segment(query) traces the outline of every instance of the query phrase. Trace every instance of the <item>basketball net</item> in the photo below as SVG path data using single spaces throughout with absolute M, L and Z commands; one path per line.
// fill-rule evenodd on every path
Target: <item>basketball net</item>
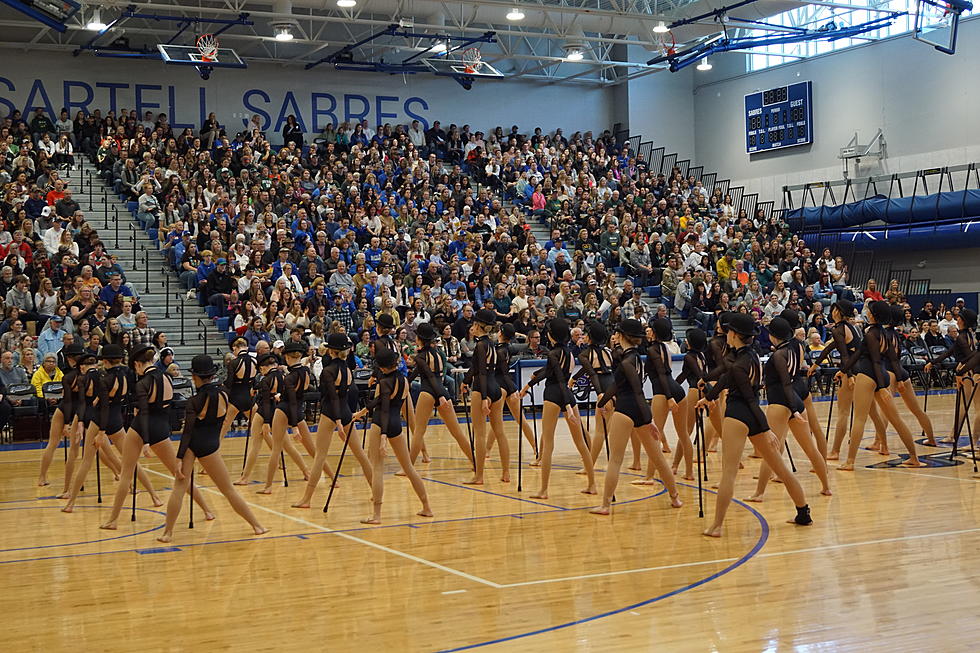
M 661 55 L 667 58 L 673 57 L 676 53 L 676 43 L 671 31 L 667 32 L 654 34 Z
M 464 63 L 464 72 L 468 74 L 474 74 L 480 66 L 482 59 L 481 51 L 476 47 L 464 50 L 462 54 L 462 59 Z
M 197 38 L 196 45 L 200 55 L 201 62 L 213 62 L 217 60 L 217 55 L 219 47 L 219 43 L 214 34 L 207 33 L 201 35 Z

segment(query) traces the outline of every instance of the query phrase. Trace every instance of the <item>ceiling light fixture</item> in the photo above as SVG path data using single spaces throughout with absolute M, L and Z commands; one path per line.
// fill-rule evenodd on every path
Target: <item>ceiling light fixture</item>
M 513 7 L 506 16 L 507 19 L 511 21 L 519 21 L 525 19 L 525 14 L 517 7 Z
M 659 21 L 657 25 L 651 30 L 655 33 L 665 33 L 669 31 L 669 29 L 663 21 Z
M 107 26 L 101 19 L 100 10 L 95 8 L 92 18 L 86 26 L 88 30 L 95 31 L 101 31 L 106 30 Z
M 356 6 L 356 0 L 337 0 L 337 6 L 343 8 L 350 8 Z
M 697 70 L 702 71 L 707 71 L 711 70 L 713 66 L 709 61 L 707 57 L 704 57 L 701 61 L 696 67 Z
M 282 42 L 285 42 L 293 40 L 294 36 L 289 26 L 280 26 L 275 28 L 275 40 Z
M 574 62 L 580 61 L 584 59 L 584 54 L 581 50 L 577 49 L 570 49 L 566 54 L 565 58 L 567 61 Z
M 442 41 L 436 41 L 430 46 L 429 51 L 433 53 L 445 53 L 448 48 L 446 42 Z

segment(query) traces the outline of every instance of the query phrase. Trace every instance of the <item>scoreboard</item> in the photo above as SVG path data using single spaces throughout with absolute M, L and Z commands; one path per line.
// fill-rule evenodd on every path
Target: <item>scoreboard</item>
M 813 137 L 812 104 L 812 81 L 806 81 L 745 95 L 746 150 L 749 154 L 812 143 Z

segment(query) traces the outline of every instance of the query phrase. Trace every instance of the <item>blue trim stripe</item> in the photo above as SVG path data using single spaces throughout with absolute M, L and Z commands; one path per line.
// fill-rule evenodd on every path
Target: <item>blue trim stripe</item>
M 153 528 L 133 533 L 86 541 L 72 542 L 66 543 L 4 549 L 0 549 L 0 553 L 67 547 L 87 544 L 98 543 L 133 537 L 149 533 L 163 528 L 162 524 Z M 60 510 L 60 506 L 27 506 L 25 507 L 14 507 L 0 508 L 0 511 L 31 510 Z M 165 513 L 155 510 L 144 508 L 137 508 L 138 511 L 151 513 L 165 516 Z M 74 506 L 78 508 L 98 509 L 104 506 Z

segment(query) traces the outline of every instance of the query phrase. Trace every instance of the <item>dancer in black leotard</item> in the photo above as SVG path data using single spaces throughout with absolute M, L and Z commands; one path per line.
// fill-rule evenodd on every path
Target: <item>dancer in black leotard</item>
M 312 497 L 318 484 L 323 466 L 327 460 L 333 434 L 336 430 L 341 442 L 349 440 L 348 447 L 360 465 L 368 485 L 372 486 L 373 467 L 354 432 L 355 425 L 347 394 L 357 392 L 351 370 L 348 366 L 347 359 L 353 345 L 345 333 L 331 333 L 327 340 L 327 353 L 324 357 L 322 369 L 319 379 L 319 387 L 321 394 L 321 408 L 316 437 L 316 454 L 304 495 L 297 503 L 291 505 L 295 508 L 309 508 Z
M 724 519 L 734 493 L 734 487 L 747 436 L 756 440 L 756 449 L 781 480 L 797 508 L 796 517 L 790 522 L 808 526 L 812 521 L 803 489 L 782 458 L 776 444 L 776 440 L 759 405 L 759 393 L 762 381 L 762 367 L 752 345 L 758 331 L 752 315 L 737 313 L 730 317 L 726 339 L 728 345 L 735 353 L 734 359 L 716 383 L 707 389 L 704 397 L 697 403 L 700 409 L 706 408 L 719 397 L 725 389 L 729 390 L 722 431 L 722 452 L 723 456 L 722 475 L 716 497 L 716 503 L 713 524 L 702 533 L 711 537 L 721 537 Z
M 707 348 L 707 337 L 703 330 L 696 328 L 691 328 L 686 331 L 687 351 L 683 359 L 681 372 L 674 380 L 679 384 L 687 383 L 687 390 L 684 398 L 677 409 L 684 415 L 684 425 L 685 431 L 682 437 L 690 441 L 696 418 L 695 405 L 700 397 L 699 385 L 707 378 L 707 362 L 705 352 Z M 685 462 L 684 480 L 694 480 L 693 471 L 693 456 L 685 456 L 685 447 L 678 447 L 675 452 L 672 464 L 672 470 L 676 477 L 682 457 Z
M 857 452 L 863 436 L 871 404 L 875 402 L 885 419 L 894 426 L 910 456 L 899 465 L 907 468 L 923 466 L 917 456 L 912 434 L 898 413 L 889 391 L 890 381 L 882 359 L 887 355 L 888 340 L 882 326 L 891 320 L 891 312 L 887 302 L 871 302 L 868 318 L 869 322 L 860 347 L 841 367 L 841 372 L 846 374 L 853 369 L 856 373 L 854 381 L 854 419 L 850 434 L 850 440 L 847 460 L 837 468 L 843 471 L 853 471 Z
M 376 355 L 375 360 L 380 376 L 375 388 L 375 394 L 366 407 L 353 416 L 356 421 L 370 410 L 372 414 L 372 426 L 369 433 L 368 456 L 372 464 L 372 516 L 361 521 L 366 524 L 380 524 L 384 487 L 382 437 L 384 436 L 422 504 L 422 508 L 416 515 L 427 517 L 433 517 L 424 483 L 412 464 L 406 441 L 402 434 L 402 422 L 401 413 L 402 405 L 409 393 L 407 379 L 397 370 L 399 355 L 390 350 L 384 349 Z
M 401 358 L 401 350 L 395 339 L 395 324 L 391 315 L 381 312 L 376 319 L 376 330 L 378 337 L 374 342 L 375 358 L 381 350 L 386 349 L 391 351 Z M 402 416 L 410 431 L 414 431 L 415 425 L 415 408 L 410 394 L 407 401 L 403 402 Z M 381 377 L 375 360 L 372 376 L 368 385 L 372 386 Z
M 252 396 L 254 379 L 257 373 L 257 367 L 248 347 L 247 341 L 243 338 L 238 338 L 230 345 L 234 357 L 227 366 L 227 373 L 225 383 L 229 396 L 229 408 L 222 429 L 222 438 L 228 433 L 234 421 L 239 414 L 244 414 L 249 421 L 254 407 Z
M 286 375 L 279 384 L 271 426 L 272 448 L 264 487 L 256 492 L 260 494 L 271 494 L 275 473 L 278 466 L 286 437 L 286 428 L 293 428 L 298 431 L 302 442 L 307 451 L 313 458 L 317 455 L 305 417 L 305 404 L 304 397 L 311 384 L 311 372 L 301 361 L 308 349 L 307 343 L 291 341 L 285 345 L 283 352 L 287 369 Z M 325 460 L 321 469 L 332 479 L 334 474 Z M 308 480 L 311 474 L 303 464 L 304 480 Z
M 249 446 L 244 467 L 239 478 L 233 484 L 242 486 L 250 484 L 251 474 L 264 442 L 270 451 L 273 447 L 271 432 L 271 428 L 276 402 L 275 396 L 279 393 L 283 383 L 284 375 L 279 366 L 281 361 L 276 354 L 268 353 L 259 358 L 256 362 L 258 372 L 255 379 L 254 401 L 255 407 L 249 427 Z M 307 479 L 309 474 L 304 459 L 289 437 L 283 439 L 283 450 L 303 473 Z
M 170 411 L 174 393 L 170 376 L 154 364 L 155 350 L 151 345 L 139 345 L 130 354 L 130 368 L 138 379 L 134 387 L 135 411 L 133 421 L 124 438 L 120 480 L 117 486 L 109 517 L 99 528 L 110 530 L 117 529 L 117 520 L 130 489 L 133 476 L 143 445 L 148 445 L 157 457 L 172 474 L 176 474 L 179 464 L 173 447 L 170 441 Z M 201 491 L 195 486 L 192 490 L 195 500 L 203 510 L 207 521 L 215 518 Z
M 112 457 L 108 455 L 110 443 L 122 451 L 124 431 L 122 409 L 132 389 L 129 371 L 121 364 L 125 353 L 119 345 L 104 345 L 100 356 L 104 364 L 104 371 L 100 374 L 93 367 L 87 370 L 82 386 L 83 402 L 86 408 L 85 419 L 89 422 L 86 426 L 86 451 L 72 484 L 63 512 L 72 512 L 77 496 L 94 459 L 96 447 L 104 455 L 107 463 L 121 482 L 126 483 L 132 480 L 119 477 L 121 469 L 120 462 L 113 451 Z M 149 492 L 154 506 L 164 505 L 153 488 L 148 475 L 141 467 L 136 467 L 137 479 Z
M 590 512 L 609 516 L 627 444 L 634 433 L 660 472 L 670 496 L 672 506 L 678 509 L 681 505 L 674 477 L 659 445 L 650 407 L 643 394 L 640 346 L 645 338 L 645 330 L 639 321 L 630 318 L 619 324 L 619 332 L 616 336 L 624 351 L 613 372 L 613 381 L 597 402 L 597 409 L 605 413 L 608 419 L 610 456 L 605 477 L 602 504 Z M 615 412 L 611 412 L 613 398 L 615 401 Z
M 952 356 L 956 364 L 954 371 L 955 382 L 957 389 L 963 393 L 963 398 L 960 403 L 964 405 L 974 393 L 973 389 L 975 384 L 980 382 L 980 377 L 974 372 L 970 363 L 977 349 L 976 332 L 978 318 L 977 313 L 970 309 L 962 309 L 956 319 L 958 327 L 958 335 L 949 348 L 926 364 L 924 370 L 928 375 L 934 365 L 940 364 L 948 358 Z M 955 434 L 961 433 L 963 420 L 968 418 L 963 409 L 960 414 L 955 416 L 954 423 L 953 435 L 942 439 L 943 444 L 952 444 Z M 978 413 L 973 424 L 974 438 L 980 438 L 980 413 Z
M 424 438 L 433 409 L 435 408 L 453 438 L 472 465 L 472 455 L 468 441 L 461 429 L 450 395 L 443 382 L 445 360 L 442 352 L 433 345 L 438 338 L 437 330 L 430 323 L 424 323 L 418 326 L 416 333 L 417 348 L 412 373 L 409 378 L 409 384 L 414 378 L 419 377 L 421 388 L 415 408 L 416 421 L 412 432 L 411 457 L 413 465 L 425 445 Z
M 612 350 L 607 346 L 609 338 L 607 329 L 601 322 L 591 321 L 585 328 L 586 348 L 579 354 L 578 359 L 581 367 L 573 376 L 569 383 L 570 386 L 581 377 L 587 375 L 597 398 L 601 396 L 613 386 L 613 373 L 615 362 Z M 596 411 L 595 427 L 590 439 L 590 454 L 594 466 L 604 445 L 608 441 L 609 427 L 607 416 L 600 411 Z
M 543 396 L 541 439 L 540 443 L 541 463 L 541 488 L 532 498 L 547 499 L 551 471 L 555 432 L 559 414 L 563 412 L 572 440 L 582 459 L 588 485 L 581 493 L 596 494 L 593 460 L 583 433 L 581 418 L 573 395 L 568 385 L 574 360 L 566 348 L 570 335 L 569 325 L 564 319 L 556 318 L 546 324 L 547 336 L 551 346 L 545 365 L 535 372 L 521 391 L 522 398 L 536 384 L 542 380 L 546 380 Z
M 791 364 L 794 373 L 791 380 L 796 393 L 804 403 L 804 410 L 803 417 L 807 422 L 812 433 L 817 434 L 821 432 L 821 427 L 811 395 L 809 385 L 809 377 L 807 373 L 805 350 L 805 331 L 798 312 L 787 308 L 779 315 L 788 322 L 793 330 L 795 335 L 788 346 L 794 359 Z M 825 460 L 827 453 L 827 441 L 823 438 L 816 438 L 815 442 Z
M 929 444 L 936 446 L 931 420 L 922 408 L 915 394 L 908 371 L 902 365 L 901 358 L 905 350 L 906 337 L 894 329 L 904 321 L 904 309 L 897 305 L 890 305 L 891 319 L 884 331 L 888 340 L 888 349 L 884 360 L 891 384 L 890 391 L 900 395 L 906 407 L 916 419 Z M 878 442 L 885 443 L 884 436 Z
M 802 361 L 795 354 L 795 342 L 794 329 L 786 319 L 775 316 L 768 325 L 770 340 L 775 348 L 763 367 L 763 377 L 766 389 L 768 404 L 766 416 L 771 430 L 777 437 L 777 451 L 781 452 L 787 435 L 790 430 L 810 461 L 822 485 L 821 495 L 831 496 L 826 462 L 817 446 L 808 424 L 802 417 L 804 403 L 797 390 L 797 370 Z M 771 470 L 764 460 L 760 468 L 756 491 L 747 501 L 762 502 L 765 490 L 771 477 Z
M 269 532 L 258 521 L 248 505 L 235 489 L 219 451 L 221 440 L 221 428 L 229 403 L 226 388 L 213 380 L 218 368 L 209 355 L 198 355 L 192 359 L 190 372 L 197 391 L 195 395 L 187 400 L 184 427 L 177 455 L 182 462 L 176 471 L 174 485 L 168 504 L 164 530 L 158 541 L 168 543 L 172 541 L 174 527 L 182 507 L 184 494 L 188 489 L 195 461 L 198 460 L 218 489 L 227 499 L 235 511 L 252 526 L 254 534 L 259 535 Z
M 38 486 L 48 486 L 47 473 L 59 444 L 64 437 L 69 438 L 69 449 L 66 461 L 63 492 L 58 498 L 65 498 L 69 491 L 72 474 L 79 452 L 82 434 L 80 426 L 79 413 L 82 407 L 81 399 L 78 395 L 77 383 L 79 375 L 77 364 L 78 357 L 84 352 L 81 344 L 74 343 L 65 347 L 62 351 L 69 366 L 69 370 L 65 372 L 61 381 L 63 392 L 61 400 L 51 415 L 48 443 L 42 455 Z
M 685 437 L 687 430 L 684 414 L 678 411 L 678 407 L 685 397 L 683 389 L 671 374 L 671 356 L 665 344 L 673 339 L 671 324 L 667 319 L 657 318 L 651 322 L 652 340 L 646 351 L 646 358 L 645 372 L 651 383 L 653 393 L 651 404 L 654 424 L 660 437 L 663 453 L 671 453 L 667 445 L 666 424 L 668 414 L 672 415 L 674 425 L 678 438 L 678 445 L 683 451 L 688 467 L 692 466 L 693 456 L 693 447 L 689 438 Z M 655 469 L 652 459 L 648 463 L 646 479 L 636 479 L 633 484 L 650 485 L 655 483 Z
M 511 323 L 504 323 L 497 333 L 496 355 L 498 363 L 494 374 L 504 396 L 504 405 L 522 430 L 525 438 L 531 446 L 533 455 L 529 466 L 536 467 L 540 465 L 540 458 L 530 420 L 518 417 L 522 410 L 518 387 L 510 367 L 510 345 L 516 334 L 516 329 Z M 488 453 L 491 447 L 488 443 Z
M 728 322 L 735 313 L 729 312 L 724 312 L 719 315 L 714 335 L 707 343 L 706 356 L 708 371 L 705 382 L 710 381 L 716 381 L 723 375 L 734 360 L 734 351 L 727 345 Z M 727 401 L 727 390 L 723 392 L 716 402 L 718 409 L 709 411 L 709 421 L 706 425 L 706 452 L 716 452 L 717 442 L 721 435 L 724 414 Z
M 862 335 L 859 329 L 851 323 L 855 312 L 854 305 L 849 300 L 840 299 L 831 307 L 831 316 L 835 325 L 830 331 L 834 347 L 827 346 L 809 368 L 808 375 L 813 375 L 835 349 L 839 354 L 841 366 L 857 351 L 861 341 Z M 853 369 L 846 374 L 839 371 L 835 374 L 834 382 L 839 384 L 837 399 L 838 408 L 834 439 L 829 448 L 826 460 L 838 460 L 841 446 L 846 436 L 852 408 L 855 373 Z M 872 402 L 869 415 L 874 423 L 877 433 L 883 433 L 886 425 Z
M 477 311 L 470 329 L 476 343 L 470 367 L 465 374 L 461 391 L 465 393 L 472 387 L 470 394 L 471 419 L 474 436 L 474 476 L 463 483 L 479 485 L 483 484 L 487 445 L 487 423 L 488 417 L 490 422 L 490 438 L 496 440 L 502 467 L 501 482 L 509 482 L 509 447 L 503 425 L 503 393 L 497 381 L 496 372 L 497 368 L 496 349 L 488 334 L 496 323 L 496 317 L 493 311 L 482 309 Z

